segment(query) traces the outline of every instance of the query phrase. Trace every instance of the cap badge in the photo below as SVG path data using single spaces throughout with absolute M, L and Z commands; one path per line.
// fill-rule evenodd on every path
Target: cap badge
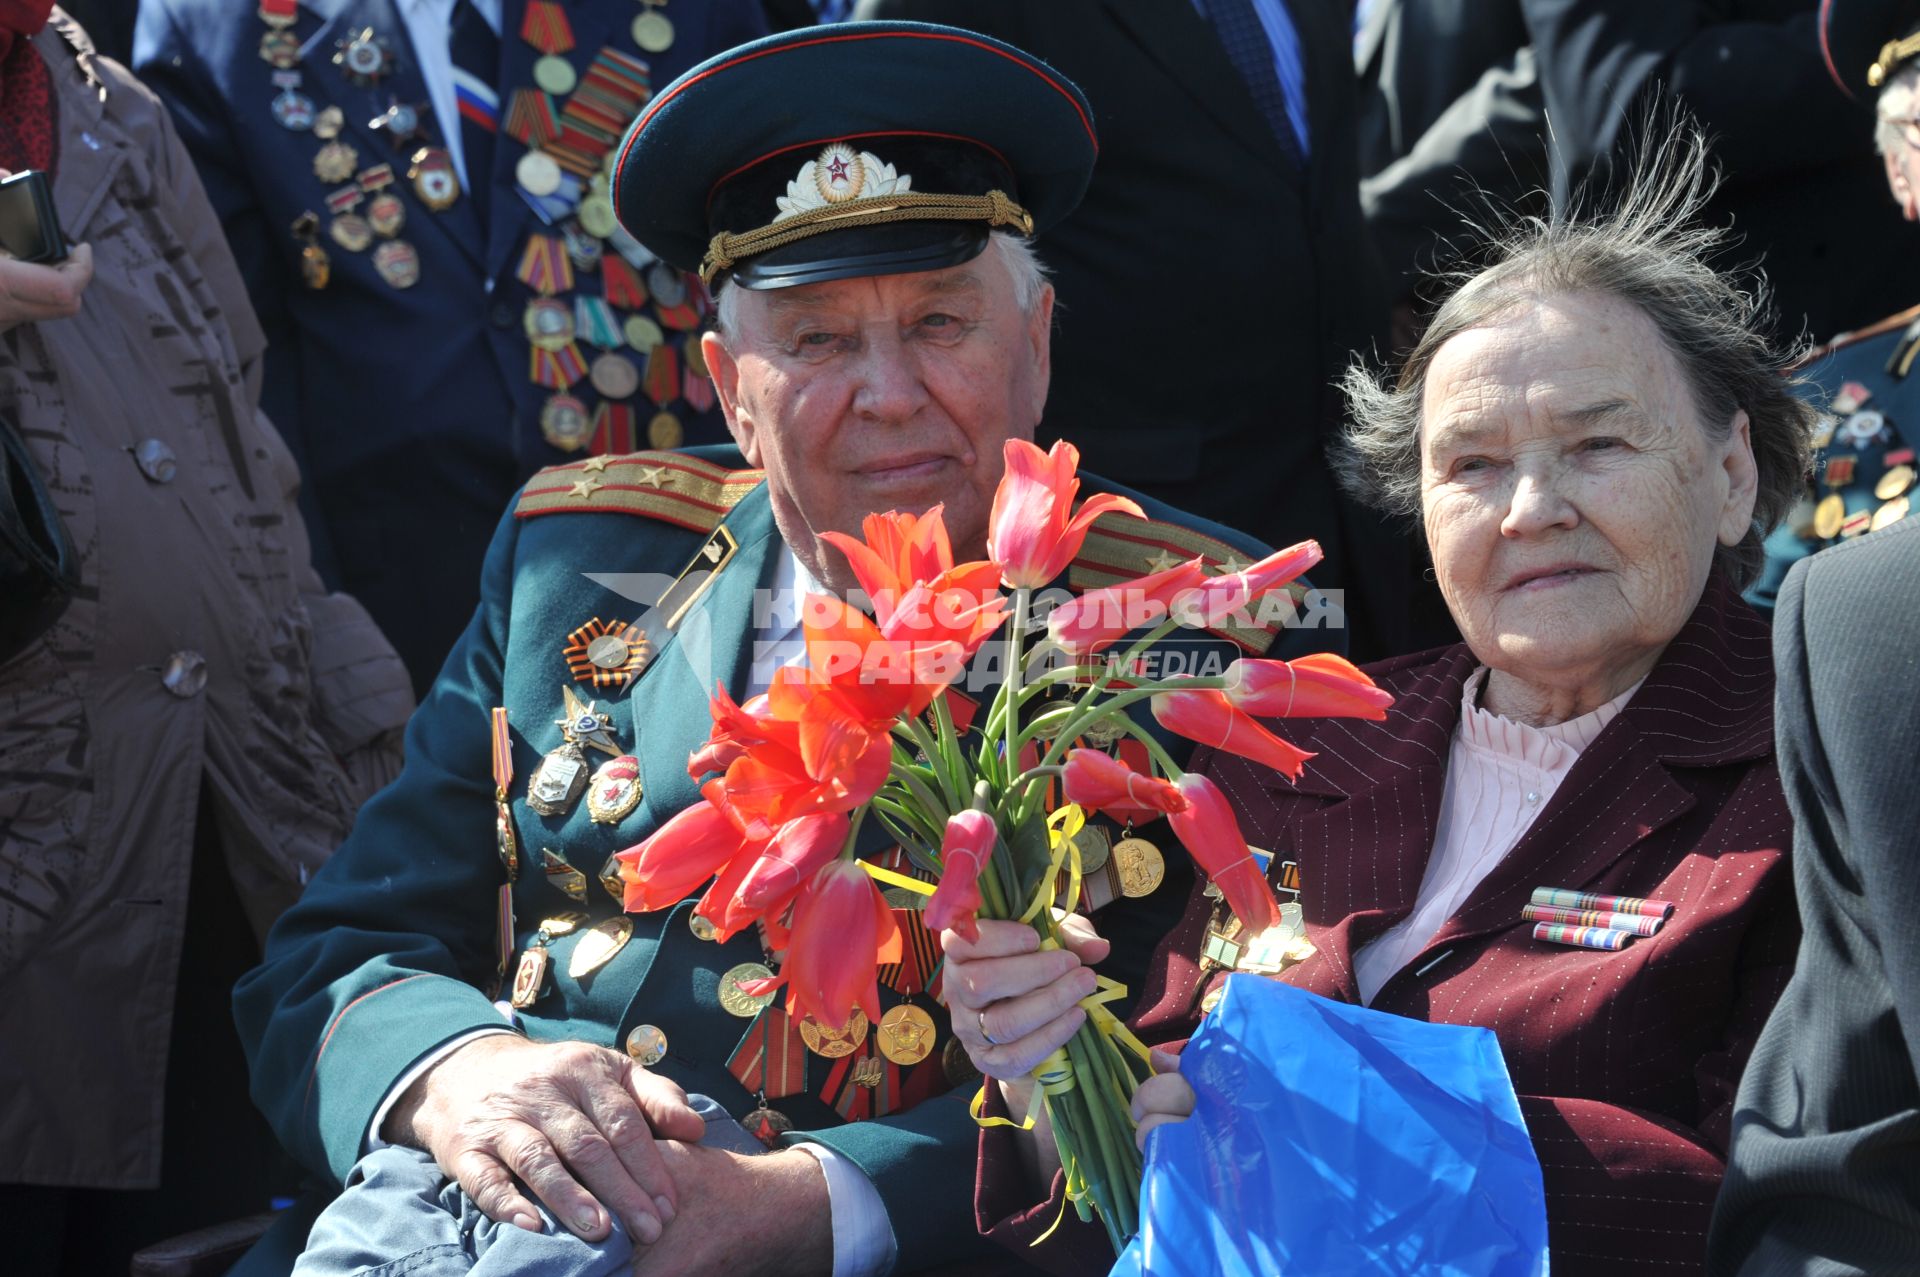
M 910 190 L 911 175 L 898 175 L 894 168 L 869 152 L 857 152 L 843 143 L 833 143 L 804 165 L 794 180 L 789 182 L 786 196 L 777 199 L 776 223 L 809 211 L 861 198 L 899 194 Z

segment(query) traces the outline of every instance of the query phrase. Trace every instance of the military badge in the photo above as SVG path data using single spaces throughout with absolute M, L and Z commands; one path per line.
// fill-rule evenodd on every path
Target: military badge
M 563 654 L 570 672 L 576 681 L 589 684 L 597 690 L 625 690 L 644 668 L 652 657 L 652 645 L 643 631 L 634 625 L 603 622 L 597 617 L 568 634 Z
M 370 28 L 365 28 L 351 36 L 336 42 L 336 51 L 332 60 L 354 83 L 363 87 L 373 85 L 391 69 L 391 57 L 387 43 Z
M 411 159 L 407 174 L 417 196 L 425 206 L 434 211 L 444 211 L 456 202 L 460 193 L 460 187 L 448 152 L 441 147 L 424 147 L 415 152 Z
M 549 882 L 569 898 L 584 903 L 587 893 L 587 879 L 585 874 L 571 865 L 550 848 L 542 848 L 543 869 Z
M 625 947 L 634 932 L 631 919 L 620 916 L 602 922 L 579 938 L 569 959 L 568 974 L 575 981 L 581 980 L 603 967 Z
M 350 145 L 330 139 L 316 154 L 313 163 L 313 171 L 320 180 L 331 185 L 346 181 L 353 175 L 357 166 L 358 151 Z
M 508 715 L 506 708 L 494 707 L 490 714 L 492 776 L 495 782 L 496 824 L 496 848 L 509 882 L 516 880 L 519 872 L 518 842 L 512 820 L 509 795 L 513 772 Z
M 899 175 L 894 168 L 870 152 L 858 151 L 843 143 L 833 143 L 803 165 L 796 177 L 788 183 L 786 195 L 776 199 L 775 223 L 815 210 L 861 198 L 905 193 L 911 189 L 911 175 Z
M 642 12 L 632 21 L 631 34 L 636 44 L 644 51 L 657 54 L 667 51 L 675 41 L 675 30 L 672 22 L 662 11 L 666 0 L 642 0 Z
M 395 102 L 383 113 L 369 121 L 368 128 L 383 135 L 398 149 L 404 149 L 418 138 L 422 130 L 421 107 Z
M 1852 414 L 1865 405 L 1872 397 L 1871 391 L 1858 381 L 1846 381 L 1831 402 L 1831 408 L 1834 412 L 1844 415 Z
M 380 244 L 373 254 L 374 267 L 384 281 L 393 288 L 402 290 L 413 287 L 420 278 L 418 254 L 412 246 L 403 240 L 391 239 Z
M 277 123 L 291 131 L 306 131 L 312 128 L 316 108 L 312 99 L 298 91 L 302 81 L 301 73 L 294 69 L 275 70 L 271 80 L 281 91 L 273 100 L 270 109 Z
M 552 446 L 562 451 L 574 452 L 585 446 L 591 434 L 591 419 L 585 403 L 575 396 L 564 394 L 554 394 L 543 405 L 539 420 L 543 438 Z M 535 351 L 536 356 L 543 352 Z
M 643 794 L 639 760 L 631 755 L 622 755 L 606 762 L 597 770 L 588 788 L 587 805 L 591 822 L 611 825 L 619 823 L 637 807 Z

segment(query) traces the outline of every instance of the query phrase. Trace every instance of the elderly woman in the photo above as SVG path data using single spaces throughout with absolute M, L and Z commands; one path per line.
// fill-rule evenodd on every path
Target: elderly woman
M 1386 508 L 1418 517 L 1463 644 L 1373 665 L 1369 673 L 1396 698 L 1384 721 L 1326 720 L 1290 725 L 1292 740 L 1315 754 L 1297 783 L 1224 753 L 1194 760 L 1232 797 L 1249 841 L 1295 863 L 1314 956 L 1277 977 L 1321 995 L 1434 1022 L 1484 1026 L 1497 1034 L 1543 1169 L 1555 1275 L 1698 1269 L 1741 1067 L 1793 963 L 1798 936 L 1785 853 L 1791 833 L 1772 748 L 1768 630 L 1738 595 L 1759 566 L 1762 538 L 1793 500 L 1815 422 L 1752 327 L 1753 304 L 1703 262 L 1714 236 L 1683 229 L 1711 186 L 1699 138 L 1682 137 L 1604 222 L 1528 224 L 1497 247 L 1492 264 L 1451 292 L 1390 389 L 1358 369 L 1348 375 L 1354 471 Z M 1087 932 L 1074 952 L 1037 953 L 1029 927 L 983 923 L 977 945 L 946 935 L 953 1025 L 1010 1110 L 1025 1111 L 1029 1069 L 1070 1034 L 1104 943 Z M 1059 1216 L 1061 1185 L 1046 1132 L 984 1131 L 977 1206 L 981 1228 L 1057 1271 L 1103 1271 L 1112 1258 L 1096 1230 L 1065 1227 L 1027 1249 Z M 1148 1042 L 1184 1040 L 1227 975 L 1201 956 L 1217 903 L 1197 887 L 1181 924 L 1161 945 L 1135 1023 Z M 1612 952 L 1539 941 L 1521 912 L 1537 887 L 1672 901 L 1675 910 L 1659 931 Z M 1135 1103 L 1143 1131 L 1191 1111 L 1192 1090 L 1172 1071 L 1145 1084 Z

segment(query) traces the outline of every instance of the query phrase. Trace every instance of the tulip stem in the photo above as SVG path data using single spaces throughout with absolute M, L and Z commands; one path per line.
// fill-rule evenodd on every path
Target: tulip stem
M 1004 674 L 1000 697 L 1008 705 L 1004 725 L 1006 788 L 1010 788 L 1019 770 L 1019 728 L 1018 715 L 1011 707 L 1018 704 L 1022 685 L 1022 648 L 1031 592 L 1029 587 L 1021 586 L 1015 589 L 1012 607 L 1008 617 L 1005 644 Z

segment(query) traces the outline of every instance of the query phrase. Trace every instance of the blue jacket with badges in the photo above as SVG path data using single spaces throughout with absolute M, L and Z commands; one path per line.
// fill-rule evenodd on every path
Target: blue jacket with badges
M 516 164 L 527 150 L 502 127 L 493 152 L 485 225 L 471 197 L 434 212 L 406 176 L 416 148 L 440 145 L 452 122 L 424 113 L 418 140 L 398 147 L 368 124 L 394 104 L 418 107 L 430 98 L 395 0 L 301 0 L 292 27 L 299 63 L 277 70 L 260 56 L 268 29 L 251 5 L 228 0 L 144 0 L 136 30 L 135 67 L 170 107 L 227 233 L 269 340 L 262 405 L 297 455 L 316 563 L 330 586 L 359 596 L 396 646 L 423 691 L 474 605 L 473 585 L 500 506 L 535 471 L 567 456 L 543 438 L 542 415 L 557 388 L 536 384 L 526 313 L 537 293 L 517 277 L 531 233 L 560 237 L 568 217 L 546 224 L 516 186 Z M 639 306 L 615 308 L 615 320 L 649 319 L 666 338 L 654 354 L 627 343 L 609 352 L 645 379 L 627 399 L 603 401 L 584 369 L 601 354 L 583 329 L 547 380 L 575 379 L 568 391 L 600 438 L 579 441 L 604 453 L 724 439 L 709 391 L 685 364 L 698 312 L 648 295 Z M 629 27 L 641 9 L 630 0 L 567 0 L 563 7 L 574 43 L 564 56 L 582 82 L 603 49 L 640 60 L 654 89 L 708 56 L 765 33 L 757 0 L 705 0 L 672 8 L 673 44 L 662 53 L 641 52 Z M 357 182 L 388 164 L 405 219 L 395 237 L 414 249 L 419 282 L 396 288 L 375 267 L 380 241 L 355 252 L 333 238 L 329 197 L 350 201 Z M 309 130 L 284 128 L 272 107 L 290 77 L 316 113 L 337 106 L 345 119 L 337 140 L 354 151 L 351 177 L 324 182 L 314 164 L 324 141 Z M 516 90 L 534 91 L 535 48 L 520 35 L 527 0 L 501 0 L 499 109 L 503 127 Z M 567 309 L 604 293 L 602 265 L 617 249 L 575 231 L 580 256 L 555 297 Z M 358 83 L 333 59 L 340 45 L 367 30 L 385 44 L 388 69 L 372 84 Z M 330 280 L 319 289 L 302 282 L 302 239 L 292 228 L 304 212 L 318 218 L 311 240 L 330 258 Z M 660 278 L 671 299 L 688 277 Z M 563 120 L 568 97 L 548 103 Z M 644 249 L 621 241 L 644 267 Z M 365 217 L 374 191 L 353 212 Z
M 685 764 L 710 727 L 707 703 L 716 679 L 743 697 L 753 665 L 757 591 L 772 584 L 783 550 L 764 483 L 728 448 L 567 464 L 536 475 L 496 534 L 484 568 L 481 605 L 409 727 L 403 776 L 362 810 L 353 834 L 270 935 L 265 962 L 238 985 L 235 1010 L 252 1065 L 254 1095 L 296 1158 L 338 1183 L 363 1152 L 370 1121 L 398 1079 L 434 1048 L 472 1030 L 502 1024 L 492 1000 L 503 978 L 495 918 L 505 873 L 497 851 L 489 711 L 504 706 L 511 726 L 511 809 L 521 860 L 512 892 L 514 955 L 525 952 L 543 919 L 577 909 L 591 919 L 551 944 L 547 990 L 520 1015 L 519 1027 L 536 1040 L 573 1039 L 619 1048 L 638 1024 L 657 1026 L 668 1044 L 656 1070 L 742 1116 L 758 1102 L 727 1067 L 755 1024 L 724 1012 L 718 998 L 721 973 L 764 957 L 753 929 L 723 945 L 700 939 L 689 926 L 691 903 L 631 918 L 633 937 L 596 971 L 576 977 L 568 969 L 580 937 L 621 910 L 597 879 L 612 853 L 639 841 L 699 796 Z M 960 1257 L 976 1240 L 971 1207 L 976 1131 L 937 1049 L 888 1085 L 895 1098 L 934 1097 L 871 1120 L 843 1123 L 849 1096 L 842 1062 L 806 1054 L 804 1085 L 773 1103 L 797 1128 L 788 1138 L 829 1143 L 870 1175 L 895 1220 L 901 1271 Z M 611 715 L 614 743 L 640 760 L 641 803 L 612 824 L 595 822 L 585 801 L 547 817 L 527 805 L 528 779 L 560 739 L 564 687 Z M 1136 495 L 1152 520 L 1102 519 L 1063 583 L 1080 589 L 1143 573 L 1156 555 L 1258 556 L 1257 542 Z M 643 617 L 652 657 L 626 691 L 591 687 L 588 665 L 568 658 L 569 637 L 591 622 L 628 623 L 675 578 L 704 584 L 671 592 L 672 628 Z M 1100 913 L 1102 929 L 1117 937 L 1115 976 L 1139 981 L 1148 953 L 1179 912 L 1192 871 L 1169 837 L 1157 839 L 1170 851 L 1167 883 L 1145 899 L 1116 902 Z M 1193 633 L 1185 657 L 1221 660 L 1269 645 L 1272 630 Z M 1288 628 L 1273 655 L 1344 647 L 1342 630 Z M 910 994 L 933 1018 L 943 1048 L 948 1021 L 935 1000 Z M 702 550 L 718 538 L 731 546 L 705 576 Z M 908 995 L 883 987 L 887 1007 Z
M 1912 504 L 1911 490 L 1920 471 L 1914 450 L 1920 443 L 1920 377 L 1914 368 L 1920 349 L 1920 308 L 1914 308 L 1842 337 L 1812 354 L 1800 370 L 1803 396 L 1834 419 L 1817 434 L 1810 483 L 1799 504 L 1765 542 L 1766 560 L 1760 580 L 1748 591 L 1747 600 L 1770 616 L 1780 585 L 1794 563 L 1821 549 L 1906 519 Z

